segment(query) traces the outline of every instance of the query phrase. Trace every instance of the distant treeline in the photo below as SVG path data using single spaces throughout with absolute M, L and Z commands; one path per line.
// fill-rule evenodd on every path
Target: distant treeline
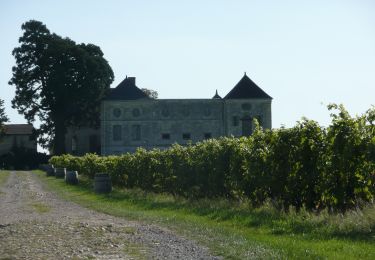
M 117 156 L 100 157 L 91 153 L 81 157 L 66 155 L 51 158 L 49 162 L 57 167 L 64 167 L 71 170 L 76 170 L 81 174 L 91 177 L 98 172 L 108 172 L 116 186 L 130 188 L 135 187 L 154 192 L 165 192 L 190 198 L 215 197 L 223 197 L 237 199 L 248 199 L 255 206 L 270 200 L 282 208 L 293 206 L 297 208 L 304 207 L 308 209 L 321 209 L 325 208 L 345 210 L 373 201 L 375 194 L 375 108 L 370 109 L 361 116 L 351 117 L 342 105 L 330 105 L 328 109 L 336 111 L 331 114 L 332 121 L 329 127 L 322 127 L 315 121 L 304 119 L 291 128 L 282 128 L 275 130 L 262 130 L 258 125 L 251 137 L 213 139 L 186 146 L 174 145 L 169 149 L 163 151 L 138 149 L 136 153 Z

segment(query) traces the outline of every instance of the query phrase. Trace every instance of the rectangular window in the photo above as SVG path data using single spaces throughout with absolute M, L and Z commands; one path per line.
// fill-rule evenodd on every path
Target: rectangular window
M 190 140 L 191 138 L 191 134 L 189 133 L 183 133 L 182 136 L 183 139 L 186 140 Z
M 239 120 L 238 116 L 233 116 L 233 126 L 238 126 L 239 124 Z
M 121 141 L 122 139 L 122 126 L 120 125 L 113 125 L 113 141 Z
M 169 140 L 170 138 L 170 134 L 168 133 L 163 133 L 162 135 L 162 139 L 165 140 Z
M 204 139 L 209 139 L 213 136 L 212 135 L 211 133 L 204 133 Z
M 132 128 L 132 140 L 136 141 L 141 140 L 141 126 L 139 125 L 133 125 Z

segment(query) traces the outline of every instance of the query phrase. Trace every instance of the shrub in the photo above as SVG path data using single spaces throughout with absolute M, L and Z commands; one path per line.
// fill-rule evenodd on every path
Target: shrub
M 256 206 L 270 200 L 281 208 L 288 209 L 289 207 L 313 209 L 338 209 L 343 210 L 357 206 L 364 202 L 373 202 L 375 194 L 375 108 L 369 109 L 363 116 L 351 117 L 343 106 L 330 105 L 329 109 L 339 111 L 331 114 L 332 123 L 328 128 L 320 127 L 316 121 L 303 119 L 291 128 L 283 127 L 277 130 L 264 130 L 257 126 L 252 136 L 239 138 L 225 137 L 199 142 L 193 145 L 183 146 L 176 144 L 163 151 L 155 149 L 148 151 L 141 148 L 132 154 L 128 153 L 120 156 L 100 157 L 94 154 L 87 154 L 81 158 L 68 155 L 51 158 L 50 163 L 60 167 L 65 167 L 79 172 L 92 178 L 96 172 L 108 172 L 116 185 L 129 188 L 140 188 L 146 191 L 165 192 L 190 198 L 211 197 L 224 197 L 236 199 L 248 199 Z

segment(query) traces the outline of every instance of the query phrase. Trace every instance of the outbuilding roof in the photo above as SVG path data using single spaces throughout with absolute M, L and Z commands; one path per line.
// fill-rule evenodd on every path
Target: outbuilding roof
M 29 124 L 7 124 L 5 125 L 4 126 L 5 134 L 8 135 L 28 135 L 32 134 L 33 130 L 33 126 Z
M 226 99 L 250 99 L 257 98 L 268 99 L 272 99 L 272 97 L 270 96 L 265 92 L 250 79 L 245 73 L 241 80 L 237 83 L 233 89 L 223 98 Z
M 106 99 L 109 100 L 128 100 L 145 99 L 149 99 L 149 98 L 146 93 L 145 93 L 135 85 L 135 77 L 127 77 L 115 88 L 110 90 L 110 92 Z

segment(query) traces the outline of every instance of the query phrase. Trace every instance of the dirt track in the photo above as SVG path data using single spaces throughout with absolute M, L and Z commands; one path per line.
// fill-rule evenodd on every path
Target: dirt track
M 37 176 L 29 172 L 12 172 L 6 184 L 0 188 L 0 259 L 144 259 L 216 259 L 204 248 L 199 246 L 194 242 L 178 236 L 170 231 L 159 227 L 130 221 L 89 210 L 73 203 L 62 200 L 52 193 L 44 190 Z

